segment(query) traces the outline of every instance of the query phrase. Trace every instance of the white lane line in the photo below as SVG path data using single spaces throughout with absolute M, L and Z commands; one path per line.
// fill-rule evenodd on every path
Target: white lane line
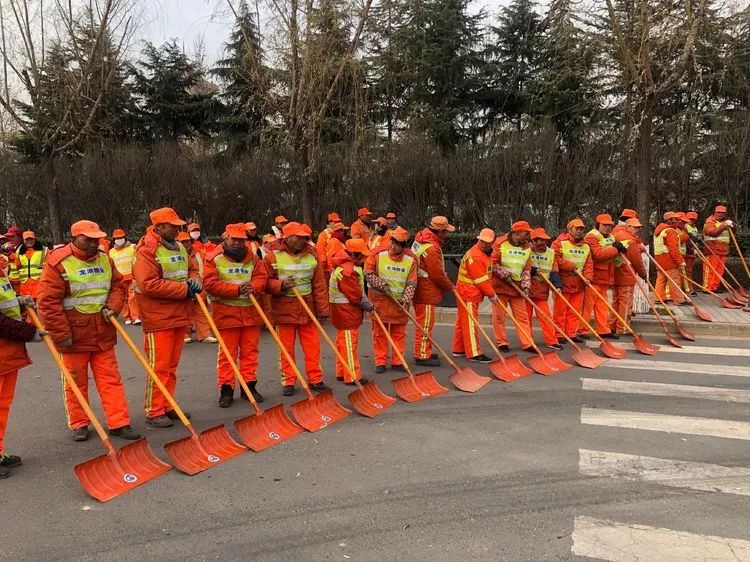
M 746 440 L 750 440 L 750 422 L 746 422 L 707 418 L 680 416 L 639 412 L 585 408 L 581 409 L 581 424 L 594 425 L 687 434 Z
M 579 515 L 574 522 L 572 554 L 616 562 L 637 562 L 663 560 L 678 560 L 682 562 L 700 562 L 726 560 L 730 561 L 750 560 L 750 541 L 710 535 L 703 535 L 662 528 L 604 520 Z
M 620 478 L 633 481 L 654 483 L 673 487 L 750 496 L 750 468 L 738 467 L 727 467 L 718 465 L 610 452 L 584 449 L 579 449 L 579 469 L 582 474 L 599 477 Z
M 646 395 L 704 399 L 731 402 L 750 403 L 750 390 L 740 390 L 711 387 L 631 381 L 582 378 L 583 390 Z
M 684 348 L 678 348 L 661 344 L 660 352 L 671 353 L 688 354 L 714 355 L 732 357 L 750 357 L 750 348 L 736 348 L 716 347 L 694 346 L 687 341 Z M 615 344 L 628 350 L 636 350 L 634 344 L 629 342 L 615 342 Z M 586 344 L 588 347 L 595 348 L 599 346 L 599 341 L 587 341 Z
M 604 368 L 611 368 L 633 370 L 667 371 L 674 372 L 679 372 L 687 374 L 702 374 L 719 375 L 743 377 L 750 377 L 750 367 L 738 366 L 729 366 L 705 364 L 699 364 L 646 360 L 623 359 L 621 360 L 611 360 L 601 367 Z

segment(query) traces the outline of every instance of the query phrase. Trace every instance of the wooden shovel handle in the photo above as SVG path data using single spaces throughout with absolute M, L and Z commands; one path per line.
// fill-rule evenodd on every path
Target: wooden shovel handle
M 512 281 L 509 284 L 513 287 L 520 296 L 522 296 L 537 313 L 541 317 L 555 328 L 557 332 L 561 333 L 564 339 L 577 350 L 581 349 L 554 321 L 554 319 L 544 311 L 519 287 Z
M 739 257 L 742 263 L 749 280 L 750 278 L 750 270 L 739 245 L 736 236 L 731 228 L 727 230 L 729 230 L 730 236 L 733 242 Z
M 588 330 L 590 334 L 593 334 L 602 344 L 606 343 L 603 339 L 583 316 L 563 295 L 561 291 L 555 287 L 547 277 L 541 274 L 542 278 L 553 291 L 578 318 Z
M 630 326 L 624 319 L 609 302 L 609 301 L 606 297 L 602 295 L 595 289 L 590 286 L 590 284 L 587 284 L 587 289 L 596 296 L 596 298 L 604 303 L 609 310 L 626 329 L 635 337 L 637 335 Z M 577 270 L 574 270 L 576 274 L 582 281 L 586 281 L 585 277 Z
M 473 313 L 466 303 L 454 288 L 453 292 L 457 301 L 463 308 L 467 314 L 472 318 L 480 332 L 488 344 L 501 359 L 504 363 L 504 358 L 494 341 L 481 325 L 478 318 Z
M 409 374 L 410 378 L 414 379 L 414 375 L 412 371 L 408 365 L 405 358 L 398 348 L 387 329 L 382 320 L 376 311 L 372 310 L 370 313 L 371 317 L 375 318 L 376 321 L 380 327 L 389 343 L 393 349 L 393 351 L 397 356 L 401 362 L 408 374 Z
M 655 259 L 648 251 L 646 254 L 651 261 L 657 268 L 665 277 L 682 295 L 685 300 L 690 304 L 694 304 L 692 300 L 684 291 L 667 273 L 664 269 Z

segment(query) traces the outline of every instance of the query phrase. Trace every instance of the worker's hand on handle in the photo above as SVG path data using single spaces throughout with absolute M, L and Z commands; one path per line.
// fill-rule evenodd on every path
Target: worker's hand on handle
M 203 288 L 202 283 L 199 279 L 195 278 L 191 278 L 187 280 L 188 291 L 188 295 L 191 299 L 197 294 L 201 293 Z
M 561 276 L 558 272 L 550 272 L 548 280 L 551 282 L 555 289 L 560 290 L 563 288 L 563 284 Z
M 628 250 L 627 249 L 620 241 L 616 241 L 613 243 L 613 247 L 617 249 L 619 253 L 624 253 Z
M 101 311 L 101 313 L 105 321 L 108 322 L 110 321 L 110 318 L 115 317 L 115 318 L 119 315 L 114 311 L 112 310 L 107 307 L 104 307 Z
M 70 337 L 60 342 L 56 343 L 56 347 L 61 348 L 67 348 L 72 346 L 73 345 L 73 341 L 72 337 Z
M 363 296 L 360 300 L 358 304 L 359 308 L 367 312 L 371 312 L 375 310 L 375 307 L 373 303 L 365 296 Z
M 247 281 L 247 282 L 242 283 L 239 288 L 240 295 L 244 295 L 245 296 L 250 294 L 254 294 L 253 288 L 251 282 Z
M 490 297 L 489 300 L 493 305 L 498 305 L 500 301 L 497 295 L 493 295 L 495 296 Z
M 291 277 L 285 277 L 281 279 L 282 283 L 282 289 L 285 290 L 291 290 L 295 285 L 294 279 Z
M 17 297 L 17 299 L 20 305 L 29 308 L 36 310 L 36 304 L 32 296 L 25 295 L 21 295 Z
M 734 228 L 734 224 L 733 221 L 729 220 L 727 220 L 726 219 L 725 224 L 728 228 Z
M 37 343 L 43 341 L 44 337 L 48 335 L 48 332 L 45 330 L 41 330 L 37 329 L 31 341 Z

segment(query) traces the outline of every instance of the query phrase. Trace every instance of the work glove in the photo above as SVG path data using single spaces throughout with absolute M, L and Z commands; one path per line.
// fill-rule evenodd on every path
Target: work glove
M 726 220 L 724 224 L 728 227 L 733 229 L 734 225 L 733 221 L 729 220 Z
M 36 331 L 31 341 L 34 342 L 39 342 L 43 341 L 43 338 L 48 335 L 48 332 L 44 330 L 36 330 Z
M 282 278 L 282 289 L 285 290 L 291 290 L 295 285 L 294 279 L 291 277 L 284 277 L 286 278 Z
M 363 296 L 360 300 L 358 304 L 359 308 L 363 310 L 368 312 L 372 312 L 375 308 L 374 304 L 365 296 Z
M 497 295 L 493 295 L 495 296 L 489 298 L 489 301 L 494 305 L 498 305 L 500 301 Z
M 366 276 L 367 286 L 381 293 L 386 294 L 388 293 L 388 286 L 386 282 L 375 274 L 373 273 L 368 273 Z
M 115 319 L 118 315 L 116 312 L 106 307 L 104 307 L 101 311 L 101 313 L 103 317 L 106 322 L 109 322 L 110 318 L 115 317 Z
M 413 300 L 416 290 L 416 285 L 412 283 L 407 283 L 406 287 L 405 287 L 403 296 L 400 303 L 404 308 L 409 309 Z
M 240 295 L 247 295 L 254 294 L 253 288 L 251 283 L 249 282 L 245 282 L 240 285 L 239 290 Z
M 36 310 L 36 304 L 34 300 L 31 296 L 26 295 L 16 296 L 20 306 L 31 308 Z
M 617 249 L 619 253 L 625 253 L 627 249 L 620 241 L 616 241 L 613 243 L 613 247 Z
M 530 275 L 526 273 L 523 273 L 520 282 L 520 288 L 527 294 L 530 292 L 531 288 L 531 282 Z
M 549 279 L 552 284 L 556 289 L 560 290 L 563 288 L 563 284 L 561 276 L 560 276 L 559 272 L 551 272 L 549 275 Z
M 534 266 L 532 266 L 530 272 L 530 273 L 532 277 L 537 275 L 538 272 L 538 268 Z
M 191 294 L 192 292 L 191 296 L 201 293 L 203 288 L 202 281 L 196 278 L 191 278 L 187 280 L 188 289 Z
M 73 345 L 73 341 L 72 337 L 69 337 L 64 340 L 55 344 L 59 348 L 67 348 L 72 346 Z
M 496 263 L 493 267 L 493 273 L 501 279 L 501 280 L 506 281 L 510 279 L 511 273 L 507 270 L 501 266 Z

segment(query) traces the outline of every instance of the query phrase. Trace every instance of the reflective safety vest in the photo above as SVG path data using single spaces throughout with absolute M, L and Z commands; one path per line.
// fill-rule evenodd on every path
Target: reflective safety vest
M 162 278 L 180 282 L 186 282 L 188 278 L 189 258 L 187 251 L 181 244 L 177 243 L 177 248 L 173 250 L 161 244 L 158 245 L 155 254 L 156 259 L 162 269 Z
M 553 249 L 548 247 L 545 251 L 541 253 L 533 251 L 531 253 L 532 266 L 535 267 L 537 271 L 537 277 L 541 276 L 548 277 L 553 270 L 555 254 Z
M 730 239 L 729 229 L 728 228 L 721 232 L 718 237 L 714 237 L 706 235 L 704 235 L 704 241 L 711 241 L 723 243 L 729 245 Z M 722 225 L 724 221 L 714 221 L 714 228 L 718 228 Z
M 618 253 L 618 255 L 615 259 L 615 267 L 621 267 L 625 263 L 621 256 L 622 255 Z M 629 239 L 626 239 L 619 242 L 624 246 L 627 251 L 627 249 L 633 240 Z
M 577 270 L 582 271 L 590 254 L 590 248 L 588 244 L 584 243 L 580 245 L 576 245 L 568 240 L 563 240 L 561 243 L 561 252 L 563 259 L 570 261 L 574 264 Z
M 8 278 L 4 275 L 0 277 L 0 312 L 6 316 L 13 319 L 20 320 L 21 316 L 20 305 L 15 292 Z
M 680 235 L 679 247 L 680 253 L 683 257 L 686 256 L 687 252 L 687 241 L 682 239 L 682 235 Z M 679 232 L 678 230 L 678 234 L 680 234 Z
M 285 251 L 276 251 L 276 262 L 272 267 L 277 271 L 279 278 L 290 277 L 294 280 L 295 286 L 301 295 L 305 296 L 312 294 L 312 283 L 315 270 L 317 266 L 317 260 L 312 254 L 305 252 L 297 255 L 293 255 Z M 290 289 L 283 292 L 284 296 L 294 296 L 294 291 Z
M 476 279 L 472 279 L 468 274 L 467 266 L 473 262 L 473 259 L 467 251 L 460 263 L 458 275 L 458 280 L 469 285 L 477 285 L 489 280 L 492 267 L 491 262 L 488 262 L 485 275 L 481 276 Z
M 255 265 L 253 259 L 246 263 L 238 263 L 231 260 L 222 254 L 215 257 L 214 260 L 217 270 L 219 279 L 224 282 L 230 283 L 238 286 L 250 281 Z M 254 306 L 248 295 L 238 295 L 240 296 L 229 298 L 223 298 L 211 297 L 212 301 L 231 306 Z
M 685 228 L 688 233 L 692 235 L 698 235 L 699 233 L 698 228 L 695 226 L 691 224 L 686 224 Z
M 18 271 L 18 277 L 21 283 L 25 283 L 29 280 L 38 280 L 41 276 L 43 266 L 46 253 L 46 249 L 42 250 L 35 250 L 30 259 L 25 252 L 19 252 L 18 257 L 20 264 Z
M 114 262 L 116 268 L 120 274 L 127 278 L 132 277 L 132 269 L 135 258 L 135 246 L 129 243 L 121 248 L 115 247 L 110 250 L 109 255 Z
M 679 237 L 679 233 L 673 228 L 666 228 L 659 233 L 659 235 L 654 235 L 654 255 L 661 255 L 668 254 L 669 250 L 666 244 L 666 234 L 670 231 L 675 232 Z
M 398 300 L 402 298 L 408 281 L 409 273 L 416 258 L 406 254 L 402 254 L 400 262 L 392 259 L 386 250 L 377 254 L 377 274 L 388 286 L 391 295 Z
M 501 266 L 511 273 L 511 279 L 515 281 L 520 281 L 524 269 L 529 259 L 531 252 L 530 248 L 523 248 L 513 245 L 510 241 L 506 240 L 500 246 Z
M 418 273 L 418 277 L 425 278 L 429 278 L 429 274 L 421 265 L 423 256 L 427 253 L 428 250 L 434 246 L 432 243 L 422 243 L 414 241 L 411 248 L 417 259 Z
M 615 242 L 615 238 L 611 234 L 605 237 L 598 229 L 593 229 L 587 234 L 591 234 L 597 237 L 599 243 L 602 248 L 611 247 Z M 615 261 L 617 258 L 612 258 L 605 261 Z
M 70 295 L 63 299 L 63 309 L 68 310 L 75 310 L 84 314 L 94 314 L 100 312 L 105 306 L 110 292 L 112 273 L 109 259 L 106 254 L 99 252 L 93 261 L 83 261 L 71 255 L 63 259 L 61 263 L 64 270 L 62 277 L 68 283 Z
M 339 289 L 338 283 L 343 277 L 343 266 L 337 266 L 332 273 L 329 282 L 329 302 L 337 304 L 351 304 L 349 300 Z M 354 271 L 356 272 L 360 286 L 364 295 L 364 275 L 363 268 L 359 266 L 354 266 Z

